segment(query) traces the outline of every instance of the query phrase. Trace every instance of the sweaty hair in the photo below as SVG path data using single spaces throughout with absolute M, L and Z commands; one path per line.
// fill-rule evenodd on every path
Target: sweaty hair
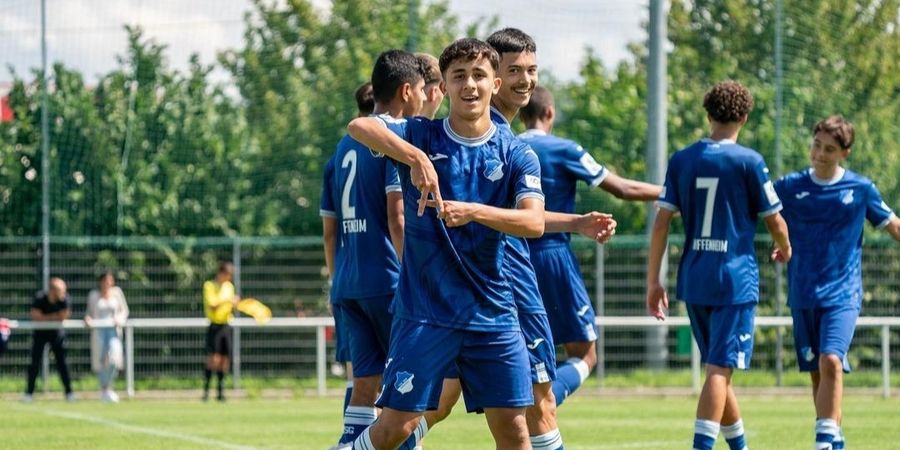
M 536 53 L 536 45 L 533 39 L 527 34 L 516 28 L 505 28 L 492 33 L 485 41 L 490 45 L 501 55 L 505 53 L 514 53 L 529 52 Z
M 738 82 L 731 80 L 727 80 L 718 83 L 707 92 L 704 97 L 703 105 L 710 117 L 717 122 L 722 123 L 738 122 L 747 116 L 753 108 L 753 98 L 749 91 L 742 85 Z
M 370 115 L 374 110 L 374 98 L 372 84 L 371 82 L 366 82 L 357 89 L 355 93 L 355 97 L 358 108 L 359 115 Z
M 841 115 L 832 115 L 818 122 L 813 129 L 813 135 L 823 131 L 828 134 L 836 140 L 842 149 L 849 149 L 854 142 L 854 126 Z
M 542 116 L 546 110 L 554 105 L 554 99 L 550 91 L 542 86 L 536 86 L 531 95 L 529 103 L 524 107 L 519 110 L 519 115 L 523 122 L 527 124 L 531 124 Z
M 426 84 L 438 83 L 442 81 L 442 77 L 438 60 L 433 56 L 427 53 L 416 53 L 415 55 L 424 71 L 424 80 Z
M 371 78 L 374 100 L 379 103 L 387 103 L 391 101 L 399 88 L 406 83 L 413 84 L 424 78 L 422 67 L 417 58 L 409 52 L 394 49 L 383 52 L 375 62 Z
M 488 44 L 480 40 L 473 38 L 462 38 L 455 41 L 445 48 L 441 54 L 439 60 L 439 65 L 441 73 L 445 73 L 451 64 L 459 60 L 472 61 L 481 58 L 487 59 L 495 72 L 499 70 L 499 56 L 496 50 Z

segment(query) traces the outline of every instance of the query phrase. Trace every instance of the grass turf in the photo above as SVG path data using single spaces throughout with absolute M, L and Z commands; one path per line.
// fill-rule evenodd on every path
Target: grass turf
M 45 448 L 138 449 L 178 448 L 183 449 L 218 448 L 325 449 L 334 444 L 341 427 L 340 398 L 303 398 L 288 400 L 235 400 L 222 404 L 214 402 L 158 400 L 133 400 L 111 405 L 84 398 L 76 403 L 47 400 L 26 404 L 10 401 L 0 402 L 5 413 L 0 428 L 4 448 L 31 449 Z M 657 449 L 690 448 L 696 397 L 604 397 L 576 395 L 558 411 L 566 449 Z M 751 449 L 808 449 L 813 447 L 813 412 L 810 399 L 798 396 L 771 397 L 747 396 L 740 399 Z M 895 448 L 900 439 L 900 429 L 896 426 L 900 405 L 897 400 L 863 396 L 850 396 L 844 402 L 844 424 L 848 447 L 856 450 Z M 465 413 L 460 403 L 449 419 L 430 432 L 425 442 L 429 449 L 491 449 L 493 445 L 483 417 Z M 721 435 L 716 449 L 728 449 Z

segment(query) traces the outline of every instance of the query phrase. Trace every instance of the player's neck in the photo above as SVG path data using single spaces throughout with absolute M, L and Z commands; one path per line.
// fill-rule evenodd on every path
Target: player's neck
M 838 177 L 843 175 L 844 170 L 841 166 L 836 164 L 836 165 L 828 167 L 813 167 L 813 174 L 815 178 L 821 181 L 827 182 L 835 180 Z
M 396 119 L 400 119 L 403 118 L 403 106 L 393 102 L 386 104 L 376 102 L 373 112 L 374 115 L 382 115 L 386 114 Z
M 491 101 L 491 106 L 495 109 L 500 112 L 507 122 L 511 124 L 515 117 L 518 113 L 519 109 L 515 107 L 508 107 L 504 105 L 494 96 Z
M 733 142 L 737 142 L 741 127 L 728 124 L 714 124 L 711 131 L 709 138 L 714 141 L 718 141 L 729 140 Z
M 531 123 L 525 124 L 529 130 L 538 130 L 542 131 L 547 134 L 551 134 L 553 123 L 550 121 L 546 121 L 541 119 L 537 119 Z
M 448 118 L 450 128 L 457 134 L 462 137 L 469 138 L 479 138 L 485 135 L 490 129 L 492 125 L 489 112 L 486 112 L 478 118 L 471 120 L 467 120 L 458 116 L 451 114 Z

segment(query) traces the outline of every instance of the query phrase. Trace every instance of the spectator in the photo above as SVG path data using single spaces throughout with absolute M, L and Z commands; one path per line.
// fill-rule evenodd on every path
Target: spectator
M 204 375 L 204 386 L 203 401 L 208 400 L 210 383 L 212 372 L 217 372 L 217 400 L 224 401 L 223 383 L 224 375 L 228 371 L 232 346 L 232 329 L 229 324 L 233 316 L 232 310 L 239 300 L 232 282 L 234 267 L 231 262 L 221 262 L 215 280 L 206 281 L 203 286 L 203 301 L 205 314 L 210 323 L 207 333 L 206 342 L 207 360 Z
M 123 347 L 121 339 L 122 327 L 128 319 L 129 311 L 123 291 L 115 283 L 115 278 L 112 272 L 104 272 L 98 279 L 98 288 L 91 290 L 88 296 L 88 302 L 87 311 L 84 319 L 87 326 L 93 329 L 91 343 L 91 362 L 92 370 L 98 374 L 100 389 L 100 399 L 104 402 L 118 403 L 119 399 L 113 388 L 117 371 L 122 369 L 124 365 Z
M 43 352 L 46 345 L 49 344 L 54 354 L 58 371 L 65 390 L 65 397 L 67 401 L 74 401 L 75 397 L 71 387 L 71 382 L 65 359 L 65 351 L 64 344 L 65 334 L 64 329 L 61 327 L 57 329 L 43 329 L 35 330 L 33 334 L 33 343 L 31 351 L 31 361 L 27 376 L 27 389 L 23 398 L 23 402 L 30 403 L 33 399 L 37 374 L 42 361 Z M 32 322 L 62 322 L 70 317 L 70 309 L 66 284 L 61 278 L 55 277 L 50 279 L 48 292 L 39 291 L 35 296 L 30 312 Z

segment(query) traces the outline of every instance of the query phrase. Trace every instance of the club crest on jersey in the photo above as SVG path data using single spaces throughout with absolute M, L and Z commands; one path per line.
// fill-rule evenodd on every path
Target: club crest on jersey
M 485 165 L 485 169 L 483 175 L 489 180 L 493 182 L 500 180 L 504 176 L 503 169 L 503 163 L 495 159 L 491 159 L 486 161 Z
M 411 392 L 414 388 L 413 384 L 414 374 L 403 371 L 396 373 L 396 380 L 394 384 L 395 389 L 401 394 L 405 394 Z
M 848 189 L 841 191 L 841 202 L 846 205 L 853 203 L 854 199 L 853 190 L 849 189 Z

